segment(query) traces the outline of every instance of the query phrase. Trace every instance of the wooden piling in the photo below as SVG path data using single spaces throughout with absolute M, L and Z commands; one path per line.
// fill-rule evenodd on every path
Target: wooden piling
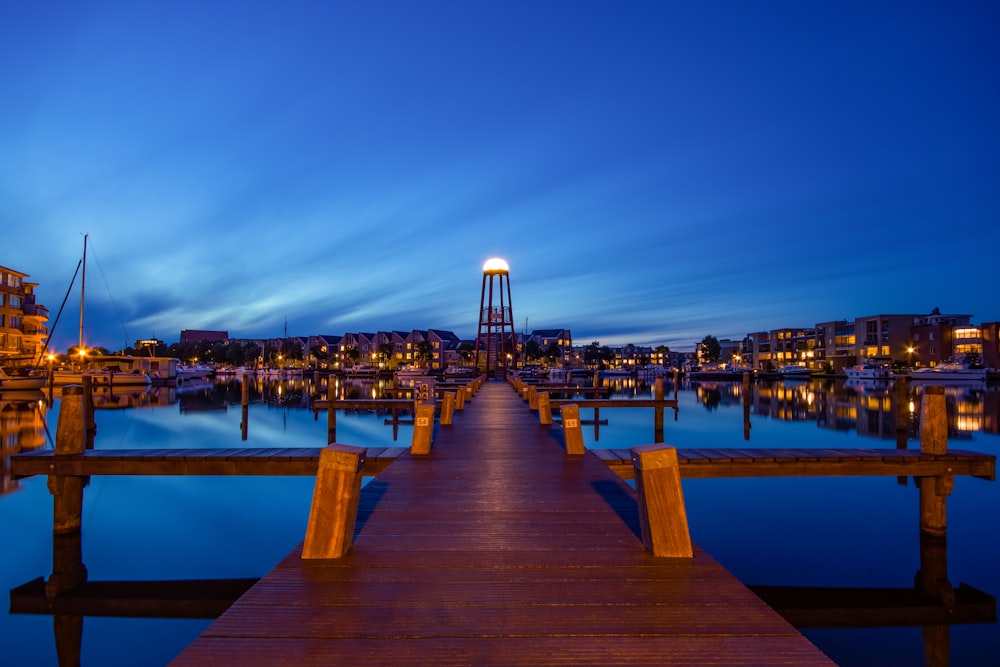
M 664 410 L 662 405 L 658 405 L 654 410 L 654 442 L 661 443 L 664 441 Z M 654 399 L 660 401 L 664 401 L 664 386 L 662 377 L 656 377 L 654 384 Z
M 93 400 L 93 379 L 91 376 L 84 374 L 81 379 L 81 383 L 83 394 L 84 418 L 87 432 L 91 434 L 96 434 L 97 427 L 95 417 L 95 412 Z
M 48 475 L 47 487 L 53 496 L 53 571 L 46 584 L 46 595 L 51 598 L 70 590 L 87 580 L 87 572 L 82 561 L 81 533 L 83 492 L 87 478 L 79 476 L 64 476 Z M 63 387 L 56 435 L 55 456 L 70 456 L 83 454 L 87 448 L 88 438 L 86 408 L 86 394 L 83 385 L 68 385 Z
M 241 379 L 241 439 L 245 441 L 248 435 L 248 421 L 249 391 L 249 383 L 248 378 L 244 375 Z
M 415 412 L 414 428 L 410 451 L 412 455 L 425 455 L 430 453 L 434 421 L 434 417 L 435 409 L 433 405 L 421 405 L 416 405 Z
M 566 450 L 567 455 L 584 455 L 586 451 L 583 440 L 581 423 L 579 413 L 579 406 L 575 404 L 569 404 L 561 407 L 561 414 Z
M 367 449 L 334 443 L 321 450 L 306 535 L 302 552 L 302 559 L 341 558 L 351 549 L 358 508 L 366 450 Z
M 455 409 L 459 411 L 464 410 L 466 395 L 465 389 L 463 387 L 459 387 L 456 391 L 456 400 Z
M 750 416 L 750 411 L 752 399 L 751 390 L 751 374 L 746 371 L 743 374 L 743 413 L 744 435 L 744 440 L 749 440 L 751 427 Z
M 908 429 L 908 418 L 909 414 L 908 405 L 908 376 L 901 376 L 894 379 L 894 391 L 896 407 L 896 424 L 897 432 L 903 432 L 905 441 L 905 434 Z
M 327 428 L 328 432 L 327 439 L 328 444 L 336 441 L 337 418 L 336 416 L 337 406 L 336 407 L 337 392 L 336 383 L 333 377 L 328 378 L 327 395 Z
M 920 423 L 920 448 L 922 452 L 932 454 L 942 454 L 947 453 L 948 432 L 947 415 L 944 387 L 938 386 L 929 386 L 924 388 L 921 406 Z
M 537 401 L 540 423 L 544 425 L 550 425 L 553 423 L 550 400 L 550 392 L 540 392 L 537 397 Z
M 923 454 L 946 454 L 948 447 L 947 412 L 944 388 L 939 386 L 928 386 L 924 390 L 921 406 L 920 427 L 920 449 Z M 923 477 L 918 479 L 920 498 L 920 533 L 943 538 L 946 534 L 946 520 L 947 497 L 954 488 L 954 475 L 940 475 L 936 477 Z
M 445 392 L 442 407 L 440 421 L 441 425 L 451 425 L 453 421 L 453 417 L 455 408 L 456 394 L 455 392 Z
M 677 453 L 675 448 L 658 443 L 631 448 L 632 457 L 640 514 L 640 524 L 643 543 L 655 557 L 674 557 L 693 558 L 693 552 L 680 478 Z
M 533 411 L 538 410 L 537 391 L 537 386 L 530 386 L 528 390 L 528 400 L 529 408 Z

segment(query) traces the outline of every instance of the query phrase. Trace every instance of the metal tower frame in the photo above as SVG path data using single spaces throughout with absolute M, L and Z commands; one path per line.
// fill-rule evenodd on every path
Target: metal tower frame
M 509 355 L 510 362 L 516 366 L 516 347 L 514 339 L 513 319 L 508 266 L 504 260 L 494 257 L 484 264 L 478 327 L 475 352 L 475 369 L 479 372 L 479 359 L 480 349 L 483 342 L 483 332 L 484 326 L 486 331 L 485 342 L 485 373 L 489 378 L 492 359 L 494 367 L 494 375 L 499 369 L 496 356 L 498 351 L 506 374 Z M 494 281 L 498 281 L 499 308 L 494 307 Z M 493 348 L 495 330 L 499 328 L 498 350 Z M 506 306 L 504 300 L 504 287 L 506 283 Z M 509 337 L 505 332 L 509 326 Z M 487 279 L 489 283 L 487 290 Z

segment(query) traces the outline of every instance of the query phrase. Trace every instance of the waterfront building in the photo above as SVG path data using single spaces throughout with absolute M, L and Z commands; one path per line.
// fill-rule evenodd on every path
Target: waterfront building
M 523 340 L 523 345 L 519 345 L 519 358 L 523 359 L 523 346 L 531 342 L 536 343 L 543 356 L 554 346 L 558 351 L 557 360 L 552 365 L 559 367 L 567 367 L 572 366 L 572 337 L 570 329 L 539 329 L 534 331 Z
M 314 335 L 307 338 L 305 345 L 306 354 L 312 367 L 332 370 L 339 367 L 339 345 L 342 337 L 338 335 L 328 335 Z
M 980 328 L 982 344 L 982 359 L 984 367 L 997 369 L 1000 368 L 1000 322 L 989 322 L 981 324 Z
M 783 328 L 770 331 L 748 333 L 750 344 L 753 369 L 762 372 L 774 371 L 785 365 L 801 365 L 818 369 L 818 363 L 816 359 L 816 328 Z
M 855 365 L 857 360 L 855 328 L 855 321 L 838 320 L 827 322 L 818 323 L 815 328 L 815 359 L 818 366 L 839 373 L 845 368 Z
M 955 357 L 964 357 L 970 354 L 982 357 L 982 334 L 980 328 L 971 324 L 971 315 L 944 315 L 936 308 L 929 315 L 915 317 L 912 325 L 910 342 L 905 344 L 905 358 L 913 361 L 908 365 L 919 366 L 934 366 Z
M 34 291 L 38 284 L 24 280 L 29 275 L 0 265 L 0 362 L 23 365 L 37 363 L 46 346 L 48 335 L 48 308 L 36 303 Z
M 227 331 L 197 330 L 181 330 L 179 343 L 220 342 L 225 342 L 229 340 L 229 335 Z
M 909 348 L 913 346 L 913 328 L 920 316 L 911 314 L 879 314 L 855 318 L 856 356 L 859 362 L 868 359 L 888 363 L 894 360 L 905 360 Z

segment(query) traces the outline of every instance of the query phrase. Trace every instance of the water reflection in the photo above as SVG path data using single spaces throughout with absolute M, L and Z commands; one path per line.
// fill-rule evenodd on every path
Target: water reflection
M 30 451 L 45 447 L 47 440 L 46 422 L 47 402 L 42 391 L 9 391 L 0 393 L 0 466 L 0 496 L 18 490 L 18 482 L 10 476 L 9 456 L 25 451 Z

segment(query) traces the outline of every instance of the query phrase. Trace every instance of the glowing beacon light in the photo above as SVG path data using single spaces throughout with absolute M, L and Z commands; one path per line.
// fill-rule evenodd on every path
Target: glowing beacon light
M 507 262 L 500 258 L 491 258 L 484 263 L 483 268 L 484 273 L 489 274 L 509 273 L 509 267 Z

